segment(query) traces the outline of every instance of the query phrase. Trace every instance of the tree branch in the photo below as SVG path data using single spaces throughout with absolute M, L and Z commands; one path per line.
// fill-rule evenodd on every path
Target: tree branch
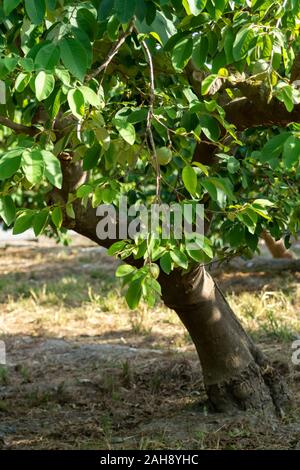
M 124 43 L 127 37 L 132 33 L 133 29 L 133 22 L 131 21 L 128 26 L 126 30 L 120 37 L 109 52 L 107 57 L 105 61 L 96 69 L 89 74 L 86 78 L 86 81 L 88 81 L 95 77 L 99 74 L 104 70 L 105 71 L 110 63 L 118 52 L 121 47 Z
M 148 61 L 150 72 L 150 90 L 149 107 L 147 117 L 147 131 L 150 143 L 151 148 L 150 150 L 153 156 L 154 161 L 155 165 L 156 177 L 156 199 L 159 203 L 160 199 L 161 185 L 161 177 L 160 166 L 157 155 L 156 150 L 152 129 L 152 122 L 154 111 L 155 92 L 154 69 L 152 57 L 150 51 L 146 42 L 142 39 L 141 43 Z
M 300 104 L 295 106 L 292 112 L 288 112 L 283 103 L 274 98 L 273 98 L 269 104 L 252 101 L 246 98 L 241 98 L 234 100 L 224 106 L 224 109 L 226 113 L 226 120 L 230 123 L 234 124 L 238 130 L 242 131 L 248 128 L 262 126 L 279 126 L 284 127 L 293 122 L 300 122 Z
M 0 125 L 2 125 L 11 129 L 17 133 L 20 134 L 26 134 L 32 136 L 38 135 L 39 129 L 33 126 L 28 126 L 20 124 L 17 123 L 3 116 L 0 116 Z
M 238 89 L 243 96 L 230 101 L 228 101 L 228 96 L 220 95 L 219 103 L 224 109 L 226 113 L 226 120 L 230 123 L 235 125 L 238 131 L 242 131 L 248 128 L 260 126 L 280 126 L 285 127 L 291 123 L 300 121 L 300 104 L 295 105 L 292 112 L 288 112 L 284 104 L 274 97 L 268 102 L 268 94 L 264 82 L 251 82 L 251 79 L 237 77 L 236 81 L 232 84 L 222 78 L 223 85 L 214 88 L 213 93 L 220 91 L 225 86 L 232 88 Z M 201 90 L 201 82 L 205 76 L 194 68 L 193 64 L 190 60 L 185 69 L 187 79 L 194 92 L 199 99 L 202 99 Z

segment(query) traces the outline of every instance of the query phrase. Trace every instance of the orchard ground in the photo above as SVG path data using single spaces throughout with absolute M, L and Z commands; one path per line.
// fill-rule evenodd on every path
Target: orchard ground
M 300 366 L 293 365 L 291 344 L 300 334 L 300 298 L 299 275 L 284 273 L 274 276 L 260 274 L 221 274 L 219 282 L 244 325 L 269 357 L 282 363 L 282 373 L 286 375 L 294 398 L 293 408 L 281 419 L 256 413 L 240 413 L 233 415 L 213 414 L 207 409 L 204 389 L 197 357 L 190 339 L 174 313 L 161 305 L 152 310 L 143 305 L 133 312 L 128 309 L 122 296 L 120 283 L 113 277 L 117 262 L 106 255 L 104 250 L 78 236 L 68 248 L 57 246 L 52 240 L 12 240 L 8 237 L 0 243 L 0 339 L 5 341 L 7 350 L 7 365 L 0 367 L 0 447 L 4 449 L 290 449 L 300 449 Z

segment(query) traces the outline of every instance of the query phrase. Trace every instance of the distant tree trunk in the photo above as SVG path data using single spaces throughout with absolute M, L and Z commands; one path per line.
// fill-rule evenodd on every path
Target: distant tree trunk
M 289 250 L 286 248 L 282 239 L 278 240 L 275 240 L 270 234 L 270 233 L 264 230 L 261 234 L 261 238 L 264 240 L 267 247 L 274 258 L 280 258 L 295 259 L 296 257 L 293 252 Z
M 227 302 L 218 286 L 208 273 L 201 266 L 183 277 L 179 272 L 176 276 L 162 276 L 161 282 L 164 300 L 167 306 L 175 310 L 186 327 L 196 347 L 202 367 L 205 386 L 209 400 L 214 410 L 219 411 L 229 411 L 233 409 L 250 409 L 273 410 L 281 411 L 288 401 L 288 392 L 277 371 L 253 342 L 246 333 Z

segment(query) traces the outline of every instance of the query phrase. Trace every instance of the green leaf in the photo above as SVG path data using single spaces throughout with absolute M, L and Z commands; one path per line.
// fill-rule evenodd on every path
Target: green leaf
M 283 161 L 285 168 L 290 169 L 296 164 L 300 162 L 300 139 L 295 136 L 291 135 L 285 142 L 283 148 Z
M 123 277 L 128 275 L 131 274 L 136 271 L 136 268 L 132 266 L 127 264 L 125 264 L 118 266 L 118 267 L 115 274 L 117 278 L 118 277 Z
M 63 220 L 63 216 L 62 211 L 60 207 L 55 207 L 52 212 L 51 215 L 52 220 L 54 224 L 58 229 L 61 227 Z
M 201 184 L 209 194 L 212 199 L 217 202 L 220 207 L 225 207 L 227 201 L 226 200 L 226 196 L 232 197 L 232 194 L 230 194 L 230 190 L 228 191 L 229 188 L 226 188 L 222 182 L 220 178 L 216 178 L 210 177 L 212 178 L 208 178 L 201 180 Z
M 59 189 L 61 189 L 62 185 L 62 172 L 60 163 L 57 157 L 49 151 L 45 150 L 41 151 L 42 156 L 45 166 L 45 176 L 51 184 Z
M 35 90 L 36 98 L 40 101 L 44 100 L 48 98 L 52 92 L 54 88 L 55 82 L 54 76 L 43 71 L 40 71 L 36 77 L 35 82 Z
M 199 117 L 199 122 L 202 131 L 208 138 L 209 139 L 213 141 L 217 141 L 219 139 L 220 135 L 220 129 L 218 123 L 216 119 L 209 115 L 204 115 Z
M 98 128 L 94 131 L 99 143 L 100 143 L 104 150 L 108 150 L 108 149 L 110 146 L 110 135 L 107 130 L 106 128 L 102 127 L 100 128 Z
M 239 171 L 240 167 L 240 162 L 235 157 L 231 156 L 230 156 L 227 161 L 227 168 L 229 173 L 233 174 Z
M 165 45 L 170 38 L 177 33 L 177 29 L 173 22 L 166 17 L 161 11 L 157 10 L 154 20 L 150 25 L 144 20 L 142 21 L 136 20 L 135 25 L 136 23 L 137 30 L 141 33 L 149 34 L 154 30 L 158 35 L 163 45 Z M 151 3 L 147 1 L 147 5 L 151 5 Z
M 15 174 L 18 170 L 20 166 L 21 162 L 21 155 L 23 151 L 23 148 L 22 150 L 18 149 L 19 150 L 13 150 L 4 154 L 1 155 L 0 160 L 0 180 L 4 180 L 9 178 Z
M 135 141 L 136 137 L 136 134 L 134 126 L 130 123 L 123 119 L 114 119 L 114 123 L 118 131 L 121 136 L 128 144 L 133 145 Z
M 200 168 L 201 172 L 205 174 L 207 176 L 209 175 L 209 171 L 208 166 L 205 165 L 199 162 L 195 161 L 193 161 L 193 166 L 198 166 L 196 167 Z
M 197 176 L 195 170 L 189 165 L 188 165 L 183 168 L 182 174 L 182 178 L 184 185 L 187 190 L 191 195 L 195 195 L 197 187 Z
M 70 201 L 66 206 L 65 208 L 66 212 L 66 214 L 69 218 L 74 219 L 76 218 L 75 212 L 73 206 L 73 205 Z
M 131 282 L 127 291 L 125 298 L 128 305 L 130 309 L 135 309 L 139 303 L 142 295 L 142 279 L 140 278 Z
M 109 16 L 113 14 L 114 6 L 114 1 L 110 0 L 101 0 L 100 4 L 98 8 L 98 16 L 101 21 L 106 20 Z
M 18 58 L 16 57 L 5 57 L 3 60 L 3 62 L 6 68 L 9 72 L 13 71 L 16 67 L 18 63 Z
M 45 0 L 25 0 L 25 8 L 26 12 L 30 19 L 33 24 L 38 24 L 42 23 L 46 10 Z
M 87 150 L 84 156 L 83 161 L 83 170 L 89 170 L 95 167 L 99 161 L 101 149 L 100 145 L 97 143 L 92 147 L 88 149 Z
M 206 239 L 203 247 L 202 248 L 205 253 L 208 257 L 210 259 L 214 258 L 213 257 L 213 252 L 212 248 L 209 243 L 207 239 Z
M 15 218 L 16 212 L 15 205 L 11 197 L 11 196 L 6 195 L 6 196 L 0 198 L 0 215 L 4 221 L 7 226 L 11 225 Z
M 138 123 L 146 120 L 147 118 L 148 112 L 148 108 L 144 107 L 146 108 L 142 108 L 132 111 L 131 113 L 128 117 L 127 121 L 132 124 Z
M 87 196 L 93 192 L 93 186 L 92 186 L 88 184 L 82 184 L 76 191 L 76 196 L 80 198 L 86 197 Z
M 13 229 L 13 233 L 14 235 L 22 233 L 32 227 L 32 224 L 34 216 L 34 211 L 28 210 L 26 210 L 21 213 L 17 218 L 14 225 Z
M 51 111 L 51 117 L 53 120 L 57 116 L 59 112 L 61 107 L 62 89 L 60 88 L 56 94 L 54 99 Z
M 171 257 L 169 252 L 166 252 L 159 260 L 161 268 L 166 274 L 170 274 L 170 273 L 172 269 L 172 262 Z
M 196 67 L 200 69 L 203 67 L 207 58 L 208 50 L 208 40 L 206 36 L 200 36 L 202 37 L 197 37 L 194 44 L 192 56 L 192 60 Z
M 103 202 L 108 204 L 112 203 L 112 202 L 116 196 L 116 194 L 117 194 L 115 190 L 109 187 L 102 189 L 102 198 Z
M 291 134 L 288 132 L 283 132 L 271 138 L 264 146 L 259 157 L 260 161 L 265 162 L 269 161 L 277 157 L 279 157 L 283 150 L 283 146 L 284 144 Z
M 243 28 L 237 33 L 233 46 L 233 56 L 236 61 L 238 61 L 246 57 L 249 51 L 250 44 L 254 38 L 255 36 L 255 32 L 253 28 L 253 25 L 250 25 Z
M 209 93 L 215 82 L 218 78 L 219 78 L 217 74 L 211 74 L 202 81 L 201 86 L 201 91 L 202 95 L 205 95 Z
M 153 292 L 154 293 L 160 296 L 161 294 L 161 287 L 159 283 L 155 278 L 151 277 L 147 277 L 145 280 L 145 282 L 148 288 L 150 288 Z M 160 269 L 157 266 L 158 270 Z
M 205 263 L 209 261 L 210 257 L 208 257 L 206 253 L 202 250 L 191 250 L 187 249 L 187 252 L 190 257 L 191 258 L 195 261 L 199 263 Z
M 262 207 L 270 207 L 274 206 L 274 203 L 267 199 L 256 199 L 253 201 L 253 205 L 258 205 Z
M 82 93 L 79 89 L 71 89 L 68 93 L 67 97 L 68 103 L 73 114 L 73 115 L 79 119 L 83 119 L 82 118 L 84 114 L 85 106 L 85 102 L 84 97 Z
M 15 82 L 15 87 L 16 91 L 21 93 L 25 89 L 29 82 L 30 78 L 30 74 L 21 72 L 18 76 Z
M 103 189 L 100 185 L 100 187 L 98 187 L 94 190 L 92 198 L 92 206 L 95 207 L 96 207 L 103 202 L 103 196 L 102 198 L 103 193 Z
M 170 250 L 170 255 L 175 264 L 180 267 L 184 269 L 187 269 L 188 267 L 188 259 L 184 253 L 177 248 L 173 248 L 171 252 Z
M 83 81 L 85 75 L 87 70 L 88 64 L 88 57 L 87 52 L 85 49 L 77 39 L 67 38 L 63 38 L 60 43 L 61 58 L 64 65 L 73 75 L 81 81 Z
M 52 70 L 57 64 L 60 58 L 60 51 L 59 47 L 54 44 L 46 44 L 46 45 L 40 48 L 35 58 L 35 64 L 37 68 L 41 68 L 47 70 Z
M 34 62 L 32 58 L 31 57 L 21 57 L 18 61 L 19 64 L 21 68 L 23 68 L 25 72 L 32 72 L 34 69 Z M 29 54 L 27 55 L 29 56 Z
M 119 253 L 125 248 L 126 244 L 127 243 L 123 240 L 121 240 L 114 243 L 109 247 L 108 252 L 107 250 L 108 255 L 113 256 Z
M 292 112 L 294 108 L 294 102 L 293 89 L 291 85 L 286 84 L 286 85 L 281 86 L 277 92 L 276 93 L 276 97 L 285 104 L 285 106 L 288 112 Z
M 55 71 L 55 73 L 58 79 L 62 81 L 62 83 L 68 87 L 70 85 L 70 81 L 71 81 L 69 72 L 67 70 L 63 69 L 56 68 Z
M 252 209 L 248 207 L 247 208 L 237 214 L 237 218 L 245 225 L 250 233 L 253 234 L 255 233 L 258 217 L 256 212 Z
M 227 65 L 232 63 L 233 61 L 234 63 L 233 50 L 233 46 L 235 38 L 235 33 L 233 29 L 234 28 L 228 27 L 225 32 L 224 43 L 224 48 L 227 64 Z
M 199 15 L 206 5 L 207 1 L 208 0 L 183 0 L 182 2 L 183 6 L 185 9 L 187 14 L 196 16 Z
M 212 0 L 208 2 L 207 3 L 207 9 L 211 17 L 217 20 L 221 17 L 228 0 Z
M 36 184 L 40 182 L 43 176 L 44 172 L 44 167 L 45 167 L 42 154 L 40 150 L 33 150 L 31 151 L 25 150 L 22 155 L 22 160 L 21 165 L 25 175 L 28 181 L 33 184 Z
M 93 13 L 87 9 L 85 8 L 80 8 L 77 12 L 76 19 L 78 27 L 78 28 L 86 33 L 91 41 L 94 41 L 97 31 L 98 25 L 95 17 Z
M 116 15 L 120 21 L 122 23 L 126 23 L 133 17 L 135 10 L 136 4 L 136 0 L 114 0 L 114 4 Z
M 57 0 L 46 0 L 46 5 L 48 10 L 52 11 L 55 10 L 57 2 Z
M 36 214 L 33 219 L 33 224 L 32 222 L 34 232 L 36 236 L 41 235 L 39 234 L 43 231 L 47 224 L 49 215 L 49 210 L 47 207 Z
M 84 97 L 85 102 L 86 102 L 92 106 L 99 108 L 101 107 L 101 102 L 99 97 L 94 90 L 86 86 L 80 86 L 79 89 L 83 95 Z
M 172 63 L 174 67 L 177 71 L 181 71 L 186 65 L 191 57 L 193 49 L 193 42 L 192 38 L 183 38 L 177 43 L 173 49 L 172 54 Z
M 4 0 L 3 5 L 4 12 L 5 16 L 7 16 L 20 4 L 21 0 Z

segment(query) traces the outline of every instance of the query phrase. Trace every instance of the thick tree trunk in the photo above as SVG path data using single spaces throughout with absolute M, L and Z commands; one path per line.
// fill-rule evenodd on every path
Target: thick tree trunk
M 228 304 L 218 286 L 204 269 L 199 267 L 183 277 L 179 272 L 173 281 L 164 276 L 161 280 L 164 301 L 169 307 L 174 309 L 177 313 L 189 332 L 197 350 L 202 367 L 204 381 L 209 400 L 214 410 L 219 411 L 229 411 L 235 409 L 256 409 L 281 412 L 288 399 L 288 392 L 277 371 L 257 348 L 244 330 Z

